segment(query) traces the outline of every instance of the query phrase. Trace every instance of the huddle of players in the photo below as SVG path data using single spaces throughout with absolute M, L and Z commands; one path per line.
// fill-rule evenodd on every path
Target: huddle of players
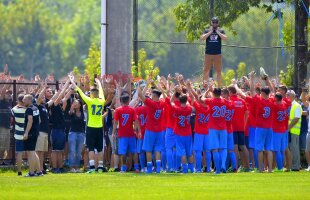
M 276 92 L 273 85 L 267 78 L 264 82 L 266 86 L 254 88 L 254 72 L 250 78 L 250 93 L 246 94 L 234 83 L 226 89 L 214 88 L 214 84 L 210 85 L 205 93 L 195 90 L 189 81 L 185 82 L 181 74 L 177 79 L 178 83 L 172 88 L 170 77 L 167 81 L 160 81 L 157 85 L 152 82 L 152 90 L 148 96 L 138 85 L 137 90 L 139 97 L 143 104 L 136 108 L 129 107 L 130 95 L 124 91 L 120 96 L 121 106 L 115 110 L 114 117 L 113 137 L 118 137 L 118 153 L 121 157 L 121 173 L 127 170 L 125 159 L 127 154 L 138 154 L 142 171 L 146 167 L 146 173 L 152 173 L 154 166 L 156 173 L 160 173 L 162 168 L 168 172 L 177 171 L 181 165 L 183 173 L 197 173 L 202 172 L 202 156 L 205 156 L 207 173 L 211 171 L 211 158 L 212 156 L 216 173 L 227 172 L 227 161 L 230 160 L 233 171 L 237 171 L 237 159 L 238 147 L 241 147 L 240 157 L 245 167 L 249 161 L 247 148 L 243 148 L 246 142 L 245 134 L 248 134 L 248 146 L 254 153 L 255 166 L 259 172 L 264 172 L 264 162 L 267 166 L 268 172 L 272 172 L 273 164 L 273 152 L 275 152 L 278 170 L 282 170 L 284 162 L 284 152 L 288 147 L 288 129 L 293 128 L 288 126 L 289 117 L 288 115 L 292 100 L 285 96 L 286 91 Z M 196 116 L 193 137 L 190 121 L 193 112 Z M 139 171 L 138 159 L 134 159 L 134 170 Z M 268 158 L 264 160 L 263 151 L 267 152 Z

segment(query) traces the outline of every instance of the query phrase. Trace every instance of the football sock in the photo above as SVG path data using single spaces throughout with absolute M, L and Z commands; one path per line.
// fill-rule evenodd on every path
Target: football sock
M 121 167 L 121 171 L 126 172 L 127 170 L 127 166 L 126 165 L 122 165 Z
M 147 162 L 147 173 L 152 173 L 152 170 L 153 166 L 152 162 Z
M 227 153 L 227 149 L 224 149 L 220 150 L 220 155 L 221 165 L 221 169 L 227 170 L 226 169 L 226 165 Z
M 202 163 L 201 165 L 202 161 L 202 151 L 196 150 L 195 153 L 196 166 L 196 170 L 200 172 L 201 172 L 201 167 Z
M 156 173 L 160 173 L 161 165 L 161 160 L 156 160 Z
M 258 151 L 255 149 L 253 149 L 254 158 L 255 164 L 255 168 L 259 169 L 258 155 Z
M 134 164 L 134 168 L 135 170 L 139 170 L 139 164 Z
M 174 170 L 173 169 L 174 167 L 173 162 L 174 158 L 173 160 L 173 149 L 167 148 L 166 150 L 166 154 L 168 166 L 168 171 Z
M 220 173 L 220 166 L 221 168 L 220 163 L 220 157 L 218 152 L 213 152 L 213 157 L 216 168 L 216 173 Z
M 98 168 L 103 168 L 103 161 L 99 161 L 98 164 Z
M 189 163 L 188 166 L 189 169 L 191 173 L 194 173 L 194 164 L 193 163 Z
M 166 149 L 162 151 L 161 152 L 161 156 L 162 160 L 161 161 L 162 169 L 165 170 L 166 170 L 167 166 L 167 162 Z
M 142 169 L 146 168 L 145 167 L 145 162 L 146 162 L 145 158 L 146 160 L 145 153 L 140 153 L 139 156 L 139 160 L 141 168 Z
M 206 158 L 207 172 L 210 172 L 211 170 L 211 152 L 210 151 L 206 151 Z
M 283 167 L 283 162 L 282 153 L 280 151 L 276 151 L 276 157 L 277 167 L 280 171 Z
M 94 160 L 91 160 L 89 161 L 90 169 L 95 169 L 95 164 Z
M 181 165 L 181 157 L 176 155 L 176 164 L 175 169 L 178 170 Z
M 182 164 L 182 172 L 184 173 L 188 173 L 188 164 L 186 163 L 184 164 Z

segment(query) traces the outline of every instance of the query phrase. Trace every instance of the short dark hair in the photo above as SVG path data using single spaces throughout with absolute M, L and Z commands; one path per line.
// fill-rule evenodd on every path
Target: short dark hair
M 213 93 L 215 97 L 220 97 L 222 91 L 221 88 L 214 88 Z
M 182 104 L 187 103 L 188 98 L 186 94 L 181 94 L 179 98 L 180 103 L 184 103 Z
M 280 93 L 276 93 L 275 95 L 275 99 L 278 101 L 280 101 L 284 98 L 283 97 Z
M 161 91 L 157 89 L 153 89 L 152 92 L 152 93 L 158 95 L 156 96 L 160 97 L 162 93 Z
M 127 104 L 129 101 L 129 95 L 125 95 L 120 97 L 120 101 L 125 104 Z
M 227 88 L 230 93 L 235 94 L 237 93 L 237 91 L 234 85 L 231 85 Z
M 179 98 L 181 94 L 180 92 L 175 92 L 174 96 L 175 94 L 175 98 Z
M 222 94 L 228 95 L 229 93 L 229 89 L 227 88 L 223 88 L 222 90 Z
M 265 93 L 267 95 L 271 94 L 270 93 L 270 88 L 267 86 L 263 86 L 265 87 L 261 88 L 261 92 Z

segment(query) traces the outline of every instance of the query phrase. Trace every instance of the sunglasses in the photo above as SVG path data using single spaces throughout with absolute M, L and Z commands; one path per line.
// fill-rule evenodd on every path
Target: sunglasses
M 212 22 L 212 24 L 219 24 L 217 23 L 219 22 L 216 21 Z

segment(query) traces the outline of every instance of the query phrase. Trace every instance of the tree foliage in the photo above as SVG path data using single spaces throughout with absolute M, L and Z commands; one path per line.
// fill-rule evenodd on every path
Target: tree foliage
M 246 64 L 245 62 L 241 62 L 238 64 L 237 71 L 237 78 L 240 79 L 242 77 L 247 75 L 247 71 Z
M 292 86 L 293 84 L 294 69 L 292 65 L 288 65 L 286 68 L 286 71 L 281 70 L 279 76 L 281 84 L 284 84 L 288 86 Z
M 139 55 L 138 66 L 132 66 L 131 70 L 134 78 L 141 78 L 146 80 L 149 77 L 150 73 L 155 80 L 158 74 L 159 76 L 160 70 L 159 68 L 155 66 L 155 60 L 153 60 L 147 59 L 147 54 L 145 50 L 144 49 L 140 49 L 138 53 L 139 53 Z
M 98 46 L 94 43 L 93 43 L 89 49 L 88 53 L 88 57 L 84 60 L 85 68 L 85 74 L 87 74 L 90 80 L 90 81 L 91 86 L 94 82 L 94 79 L 95 75 L 100 75 L 101 71 L 100 64 L 100 50 Z
M 175 8 L 174 12 L 177 18 L 177 31 L 186 31 L 186 36 L 189 41 L 197 40 L 205 28 L 210 26 L 210 0 L 188 0 L 184 3 L 180 4 Z M 261 0 L 249 0 L 245 1 L 233 0 L 216 0 L 214 7 L 215 11 L 215 15 L 220 17 L 221 26 L 224 26 L 232 30 L 232 24 L 237 18 L 243 14 L 248 12 L 251 7 L 259 7 Z
M 0 20 L 0 65 L 9 64 L 12 75 L 17 75 L 23 73 L 28 77 L 38 74 L 54 73 L 58 78 L 70 71 L 76 65 L 79 69 L 83 69 L 83 61 L 87 56 L 87 51 L 92 42 L 99 41 L 100 35 L 100 1 L 92 0 L 85 1 L 83 0 L 15 0 L 11 1 L 0 1 L 0 11 L 1 15 Z
M 175 8 L 174 12 L 177 18 L 177 31 L 186 31 L 186 36 L 189 41 L 197 40 L 205 28 L 210 26 L 210 0 L 188 0 L 185 2 L 180 4 Z M 266 12 L 272 12 L 272 4 L 277 2 L 277 0 L 266 1 L 260 0 L 245 0 L 247 1 L 239 0 L 215 0 L 214 3 L 214 14 L 220 18 L 220 22 L 221 26 L 224 26 L 230 30 L 235 34 L 237 33 L 232 26 L 233 22 L 237 20 L 241 15 L 245 14 L 249 11 L 251 7 L 263 8 Z M 292 0 L 286 0 L 285 2 L 288 4 L 292 3 Z
M 222 75 L 223 83 L 226 87 L 227 86 L 231 84 L 232 79 L 234 79 L 236 75 L 234 70 L 232 69 L 228 69 L 225 74 L 225 72 L 222 72 Z

